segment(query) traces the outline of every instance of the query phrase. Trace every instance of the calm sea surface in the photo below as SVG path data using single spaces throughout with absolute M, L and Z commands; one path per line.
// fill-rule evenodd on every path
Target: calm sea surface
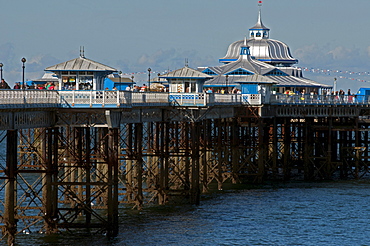
M 17 245 L 128 245 L 245 245 L 370 245 L 370 181 L 365 181 L 351 181 L 308 183 L 296 183 L 282 184 L 254 189 L 243 189 L 212 194 L 207 196 L 199 206 L 186 205 L 182 206 L 170 206 L 146 209 L 139 211 L 130 210 L 120 217 L 120 231 L 117 238 L 109 240 L 102 236 L 70 235 L 47 236 L 35 234 L 17 236 Z

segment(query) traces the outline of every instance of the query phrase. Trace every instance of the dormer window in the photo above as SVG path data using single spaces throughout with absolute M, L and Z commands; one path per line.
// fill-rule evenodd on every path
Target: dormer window
M 263 37 L 265 38 L 269 36 L 268 35 L 266 31 L 263 33 Z
M 249 47 L 241 47 L 241 50 L 240 55 L 250 55 L 250 52 Z
M 251 32 L 250 36 L 253 37 L 254 37 L 254 32 Z
M 257 32 L 256 37 L 261 37 L 261 33 L 259 32 Z

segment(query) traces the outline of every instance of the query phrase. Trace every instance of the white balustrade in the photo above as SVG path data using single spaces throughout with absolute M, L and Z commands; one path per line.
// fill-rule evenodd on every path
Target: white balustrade
M 129 108 L 137 106 L 168 106 L 172 105 L 177 106 L 195 106 L 236 105 L 260 105 L 264 102 L 260 94 L 229 94 L 207 93 L 176 93 L 154 92 L 138 92 L 111 90 L 92 91 L 86 90 L 64 90 L 60 91 L 54 90 L 0 90 L 0 108 L 26 108 L 49 107 L 64 107 L 87 108 L 97 108 L 101 107 L 110 108 Z M 281 96 L 274 95 L 271 102 L 287 103 L 285 95 Z M 346 99 L 348 103 L 351 100 Z
M 241 103 L 241 94 L 214 94 L 214 103 L 224 103 L 222 104 L 231 103 Z
M 57 91 L 45 90 L 0 90 L 0 108 L 29 108 L 52 107 L 57 107 L 59 101 L 59 97 Z
M 131 103 L 132 99 L 131 96 L 131 92 L 114 90 L 110 91 L 106 90 L 100 91 L 70 91 L 67 90 L 63 91 L 58 91 L 60 98 L 60 102 L 63 107 L 123 107 L 131 107 Z
M 168 93 L 160 92 L 132 92 L 132 105 L 135 106 L 169 106 Z
M 294 105 L 295 104 L 318 105 L 341 105 L 362 104 L 369 104 L 369 96 L 355 95 L 310 95 L 306 94 L 302 95 L 296 95 L 278 94 L 276 95 L 271 95 L 270 100 L 270 104 L 290 104 Z
M 172 104 L 176 105 L 185 106 L 205 106 L 209 100 L 207 100 L 208 94 L 204 93 L 169 93 L 169 100 Z

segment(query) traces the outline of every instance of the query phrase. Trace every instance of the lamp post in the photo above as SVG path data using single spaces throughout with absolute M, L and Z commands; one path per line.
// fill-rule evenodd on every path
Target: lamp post
M 226 93 L 228 93 L 228 76 L 230 75 L 226 75 Z
M 131 88 L 133 92 L 135 87 L 134 84 L 134 76 L 133 75 L 131 76 L 132 82 L 132 88 Z
M 119 71 L 118 73 L 119 75 L 119 77 L 120 87 L 121 85 L 122 71 Z
M 334 87 L 333 85 L 334 88 L 333 89 L 335 94 L 336 90 L 336 84 L 337 78 L 334 78 Z
M 0 80 L 4 79 L 3 78 L 3 63 L 0 63 Z
M 26 58 L 23 57 L 21 60 L 22 64 L 22 80 L 23 90 L 24 90 L 26 86 L 25 85 L 25 81 L 24 77 L 25 73 L 25 66 Z
M 148 79 L 149 93 L 151 91 L 150 84 L 150 76 L 151 68 L 148 68 Z

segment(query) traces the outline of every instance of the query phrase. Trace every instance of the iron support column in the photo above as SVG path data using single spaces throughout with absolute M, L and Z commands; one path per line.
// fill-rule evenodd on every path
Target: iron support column
M 7 132 L 6 167 L 6 171 L 7 181 L 5 189 L 5 204 L 4 213 L 5 235 L 7 235 L 8 240 L 8 245 L 13 245 L 15 241 L 15 236 L 17 231 L 16 212 L 15 210 L 16 200 L 15 190 L 16 186 L 17 164 L 17 142 L 18 130 L 8 130 Z

